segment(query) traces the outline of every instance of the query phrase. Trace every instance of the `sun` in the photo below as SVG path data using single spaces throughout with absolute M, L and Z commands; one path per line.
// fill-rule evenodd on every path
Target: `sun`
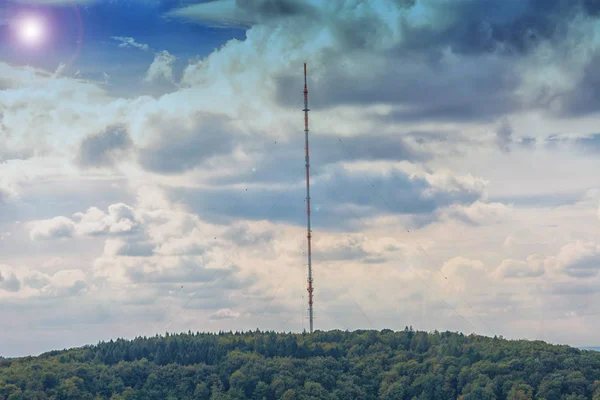
M 30 16 L 19 21 L 17 25 L 17 30 L 20 41 L 28 45 L 36 45 L 41 43 L 45 38 L 46 31 L 44 22 L 41 18 Z

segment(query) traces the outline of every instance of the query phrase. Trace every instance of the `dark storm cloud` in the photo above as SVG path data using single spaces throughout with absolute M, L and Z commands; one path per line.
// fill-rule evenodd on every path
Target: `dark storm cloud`
M 296 0 L 236 0 L 235 2 L 237 7 L 246 13 L 256 16 L 259 19 L 267 19 L 300 16 L 317 16 L 317 11 L 312 6 L 302 1 Z
M 406 18 L 401 21 L 404 41 L 399 46 L 400 50 L 410 50 L 429 51 L 434 48 L 449 47 L 457 54 L 476 54 L 498 52 L 507 55 L 522 55 L 531 51 L 544 40 L 557 41 L 565 37 L 569 23 L 577 16 L 582 15 L 594 18 L 599 17 L 600 3 L 596 0 L 527 0 L 517 1 L 495 0 L 466 0 L 456 1 L 434 0 L 418 0 L 417 3 L 435 10 L 439 20 L 432 20 L 432 24 L 420 24 L 418 28 L 414 27 L 410 19 Z
M 132 147 L 132 142 L 128 132 L 123 126 L 111 126 L 101 133 L 89 136 L 82 141 L 77 158 L 79 165 L 86 167 L 101 167 L 112 166 L 116 157 L 123 154 L 123 152 Z
M 455 52 L 461 54 L 474 54 L 501 51 L 508 54 L 521 54 L 531 51 L 541 40 L 550 39 L 565 32 L 565 21 L 572 14 L 575 7 L 574 2 L 567 0 L 531 0 L 508 2 L 504 0 L 466 0 L 457 2 L 431 1 L 431 3 L 451 22 L 445 28 L 439 29 L 433 24 L 429 26 L 429 35 L 425 34 L 432 46 L 449 46 Z M 408 47 L 414 41 L 418 43 L 424 41 L 410 35 L 407 41 Z M 421 36 L 425 33 L 417 31 Z
M 319 12 L 315 7 L 302 0 L 216 0 L 208 2 L 167 0 L 161 8 L 166 11 L 166 15 L 199 21 L 212 27 L 221 28 L 248 28 L 257 23 L 268 23 L 272 21 L 278 24 L 283 20 L 298 17 L 309 18 L 313 21 L 320 20 Z
M 558 99 L 561 114 L 565 116 L 580 116 L 592 113 L 598 112 L 600 104 L 600 71 L 598 67 L 600 60 L 600 50 L 596 48 L 595 53 L 583 71 L 583 75 L 574 88 L 570 90 L 566 93 L 561 95 Z
M 497 117 L 524 109 L 517 90 L 523 83 L 518 61 L 536 50 L 541 43 L 548 43 L 556 49 L 563 48 L 571 26 L 576 17 L 597 18 L 600 10 L 597 0 L 527 0 L 517 1 L 495 0 L 399 0 L 391 3 L 399 10 L 398 20 L 391 22 L 384 17 L 376 2 L 360 9 L 350 0 L 332 2 L 318 12 L 307 0 L 237 0 L 234 5 L 226 1 L 203 3 L 179 2 L 176 14 L 205 22 L 210 21 L 249 24 L 287 21 L 296 18 L 296 24 L 291 23 L 276 37 L 309 35 L 325 28 L 334 42 L 321 50 L 318 58 L 322 67 L 310 82 L 310 103 L 316 110 L 346 104 L 360 105 L 386 103 L 396 106 L 392 113 L 383 118 L 389 121 L 494 121 Z M 546 99 L 543 93 L 534 94 L 539 100 L 527 106 L 546 109 L 549 101 L 558 100 L 562 114 L 583 114 L 597 111 L 600 100 L 600 74 L 593 60 L 586 70 L 583 78 L 571 92 L 561 94 L 555 99 Z M 276 78 L 276 98 L 280 104 L 296 108 L 296 96 L 289 88 L 303 86 L 296 72 L 286 71 Z M 399 27 L 400 33 L 394 33 L 393 27 Z
M 457 54 L 476 54 L 500 51 L 509 54 L 520 54 L 530 51 L 542 40 L 555 38 L 564 34 L 566 22 L 577 13 L 596 16 L 599 8 L 595 0 L 524 0 L 520 1 L 492 0 L 463 0 L 457 1 L 435 0 L 396 0 L 391 3 L 401 12 L 397 23 L 401 30 L 402 40 L 393 47 L 399 53 L 414 52 L 428 52 L 448 47 Z M 218 17 L 225 20 L 235 20 L 236 16 L 244 14 L 244 21 L 261 21 L 294 17 L 311 17 L 312 24 L 322 25 L 324 17 L 342 51 L 371 48 L 381 35 L 390 34 L 380 14 L 366 11 L 369 7 L 358 10 L 353 1 L 336 1 L 324 9 L 332 10 L 329 16 L 315 9 L 307 0 L 236 0 L 235 7 L 227 8 L 228 2 L 218 1 L 211 5 L 212 13 L 204 12 L 208 9 L 196 8 L 196 16 L 202 20 Z M 414 24 L 410 13 L 416 6 L 426 10 L 436 16 L 427 23 Z M 165 0 L 162 7 L 171 10 L 203 3 L 190 1 Z M 309 22 L 305 29 L 312 28 Z M 218 14 L 213 11 L 219 9 Z
M 391 31 L 376 13 L 340 13 L 328 21 L 336 41 L 321 57 L 326 68 L 318 72 L 319 78 L 309 83 L 312 106 L 316 109 L 345 104 L 365 105 L 375 103 L 392 104 L 398 106 L 386 119 L 393 121 L 443 120 L 454 121 L 490 120 L 523 109 L 517 90 L 523 84 L 518 66 L 519 59 L 530 54 L 544 41 L 555 48 L 563 47 L 570 27 L 577 16 L 598 17 L 598 3 L 592 0 L 530 0 L 516 1 L 496 0 L 472 0 L 452 1 L 422 0 L 416 4 L 432 13 L 431 23 L 416 22 L 417 14 L 403 13 L 398 22 L 402 37 L 392 44 Z M 597 112 L 600 101 L 600 74 L 596 66 L 598 60 L 592 60 L 586 69 L 583 78 L 572 91 L 558 96 L 561 113 L 570 115 Z M 277 101 L 288 106 L 295 105 L 288 88 L 302 85 L 289 74 L 277 77 Z M 548 102 L 540 92 L 538 101 L 530 106 L 547 109 Z M 457 59 L 451 62 L 446 61 L 448 51 Z M 380 45 L 386 38 L 391 42 L 386 46 Z
M 312 148 L 317 160 L 330 161 L 330 162 L 358 160 L 359 161 L 422 161 L 430 156 L 418 150 L 411 147 L 400 134 L 392 135 L 384 135 L 373 132 L 365 132 L 365 134 L 351 137 L 343 138 L 333 135 L 314 135 L 311 144 Z M 339 158 L 333 159 L 327 157 L 330 153 L 337 154 Z
M 153 172 L 165 174 L 177 174 L 195 168 L 214 156 L 230 154 L 236 144 L 240 143 L 240 138 L 234 140 L 233 128 L 229 124 L 229 120 L 213 115 L 203 114 L 198 117 L 202 118 L 202 122 L 198 128 L 191 131 L 175 126 L 164 126 L 160 138 L 148 147 L 140 150 L 139 155 L 139 161 L 144 168 Z
M 391 213 L 398 214 L 431 214 L 439 208 L 453 204 L 470 204 L 481 197 L 481 192 L 457 185 L 452 191 L 436 190 L 422 178 L 412 178 L 400 171 L 395 171 L 389 175 L 366 175 L 360 172 L 349 172 L 337 165 L 326 171 L 322 170 L 312 176 L 311 191 L 311 201 L 316 226 L 331 229 L 351 229 L 362 226 L 359 218 Z M 305 188 L 302 176 L 298 176 L 295 181 L 291 181 L 288 186 L 261 188 L 252 187 L 239 190 L 228 188 L 202 189 L 173 189 L 172 196 L 187 204 L 204 219 L 219 223 L 224 223 L 237 218 L 260 219 L 267 218 L 273 221 L 281 221 L 301 225 L 305 223 L 305 211 L 304 206 Z
M 512 95 L 521 83 L 521 78 L 509 61 L 493 56 L 485 57 L 465 56 L 455 61 L 446 62 L 411 59 L 391 55 L 376 65 L 367 65 L 370 54 L 366 53 L 349 61 L 358 66 L 365 65 L 354 73 L 349 73 L 345 64 L 333 58 L 318 80 L 310 81 L 310 105 L 317 110 L 344 104 L 367 105 L 380 103 L 391 104 L 396 106 L 390 114 L 379 117 L 383 122 L 431 120 L 450 120 L 455 121 L 490 120 L 520 108 L 522 104 Z M 282 105 L 295 106 L 296 100 L 288 88 L 302 85 L 297 76 L 283 75 L 276 79 L 276 98 Z

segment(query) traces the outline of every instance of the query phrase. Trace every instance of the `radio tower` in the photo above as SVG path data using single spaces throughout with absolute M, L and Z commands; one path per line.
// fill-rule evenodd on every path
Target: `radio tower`
M 309 130 L 308 125 L 308 97 L 307 80 L 306 63 L 304 63 L 304 104 L 305 126 L 305 150 L 306 172 L 306 193 L 307 215 L 307 230 L 308 252 L 308 277 L 309 313 L 309 330 L 311 334 L 313 331 L 313 283 L 312 270 L 311 247 L 311 230 L 310 207 L 310 172 L 309 149 L 309 143 L 308 134 Z

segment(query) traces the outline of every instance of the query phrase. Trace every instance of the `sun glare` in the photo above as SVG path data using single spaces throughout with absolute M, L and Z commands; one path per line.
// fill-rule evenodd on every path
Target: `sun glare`
M 36 45 L 40 43 L 44 40 L 45 32 L 45 27 L 43 22 L 41 19 L 34 17 L 25 18 L 18 23 L 18 31 L 19 39 L 26 44 L 31 45 Z

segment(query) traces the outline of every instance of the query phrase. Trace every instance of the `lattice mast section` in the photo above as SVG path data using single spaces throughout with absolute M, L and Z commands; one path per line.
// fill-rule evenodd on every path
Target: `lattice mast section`
M 313 290 L 312 261 L 311 236 L 310 191 L 310 169 L 309 146 L 309 134 L 308 112 L 309 112 L 308 103 L 307 74 L 307 70 L 306 63 L 304 63 L 304 102 L 305 136 L 305 153 L 306 175 L 306 194 L 307 216 L 307 220 L 308 268 L 308 290 L 309 320 L 309 330 L 311 334 L 313 331 Z

